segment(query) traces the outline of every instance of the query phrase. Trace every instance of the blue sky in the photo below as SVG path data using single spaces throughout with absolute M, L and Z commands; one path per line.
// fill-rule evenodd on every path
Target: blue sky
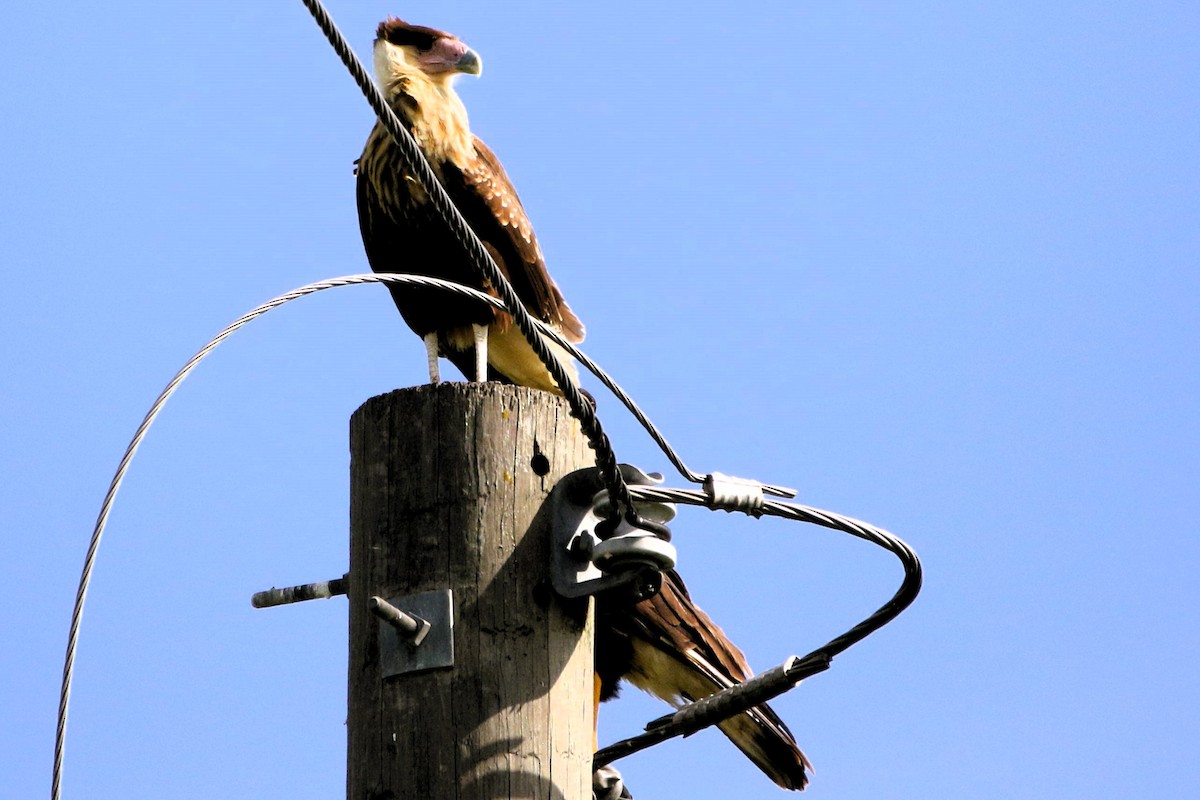
M 645 407 L 692 465 L 799 487 L 801 502 L 874 522 L 907 539 L 925 560 L 927 587 L 910 612 L 775 704 L 816 766 L 811 798 L 1189 796 L 1200 779 L 1193 750 L 1200 733 L 1197 527 L 1200 249 L 1200 12 L 1187 3 L 1104 3 L 477 3 L 332 3 L 330 9 L 361 55 L 387 13 L 455 32 L 484 56 L 484 76 L 459 82 L 476 131 L 499 153 L 522 196 L 559 284 L 590 331 L 585 346 Z M 9 590 L 0 610 L 1 795 L 26 798 L 48 792 L 58 680 L 74 588 L 90 529 L 121 452 L 155 395 L 188 357 L 225 324 L 262 301 L 308 281 L 367 270 L 357 231 L 351 170 L 373 117 L 299 3 L 163 3 L 15 5 L 0 32 L 0 240 L 8 283 L 0 295 L 1 549 Z M 264 587 L 337 577 L 346 567 L 348 416 L 371 395 L 424 381 L 422 349 L 378 287 L 328 291 L 283 308 L 231 338 L 177 393 L 135 461 L 110 522 L 82 632 L 64 797 L 335 797 L 344 791 L 345 601 L 254 612 L 248 595 Z M 762 670 L 830 640 L 886 600 L 901 576 L 890 555 L 829 531 L 685 510 L 673 527 L 692 594 Z M 712 731 L 620 762 L 636 797 L 776 797 L 780 792 Z M 633 689 L 603 711 L 601 742 L 628 736 L 666 709 Z M 670 466 L 609 399 L 601 413 L 623 460 L 666 471 Z

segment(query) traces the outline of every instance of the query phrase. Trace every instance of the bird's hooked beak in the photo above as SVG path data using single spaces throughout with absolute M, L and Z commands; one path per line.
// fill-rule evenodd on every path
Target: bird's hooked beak
M 482 61 L 478 54 L 461 41 L 454 38 L 444 38 L 439 40 L 428 50 L 420 53 L 417 58 L 422 69 L 429 75 L 482 74 Z
M 458 59 L 455 63 L 455 68 L 458 72 L 477 76 L 482 74 L 482 60 L 476 52 L 468 48 Z

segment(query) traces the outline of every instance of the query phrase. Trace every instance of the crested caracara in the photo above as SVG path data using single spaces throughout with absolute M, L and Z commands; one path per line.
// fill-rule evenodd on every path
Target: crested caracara
M 454 90 L 453 81 L 459 74 L 481 74 L 481 58 L 453 35 L 390 18 L 379 25 L 374 46 L 374 68 L 377 81 L 394 111 L 415 139 L 447 193 L 482 242 L 532 316 L 551 325 L 570 342 L 583 341 L 584 328 L 549 275 L 536 237 L 516 192 L 493 152 L 469 130 L 466 108 Z M 377 123 L 369 136 L 357 165 L 357 199 L 361 233 L 370 266 L 377 272 L 407 272 L 445 279 L 494 293 L 493 287 L 485 286 L 460 245 L 434 209 L 427 190 L 401 161 L 400 153 L 382 124 Z M 438 381 L 438 354 L 448 357 L 469 379 L 484 380 L 488 377 L 559 393 L 551 376 L 507 314 L 441 290 L 397 285 L 388 287 L 404 320 L 426 343 L 431 382 Z M 551 349 L 574 376 L 574 366 L 562 349 L 551 343 Z

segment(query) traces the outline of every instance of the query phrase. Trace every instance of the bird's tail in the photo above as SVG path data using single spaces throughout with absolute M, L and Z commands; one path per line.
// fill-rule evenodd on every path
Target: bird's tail
M 665 573 L 661 591 L 653 597 L 638 603 L 622 626 L 633 649 L 633 666 L 627 677 L 635 685 L 677 706 L 706 697 L 750 678 L 752 673 L 742 653 L 704 612 L 693 604 L 678 574 L 672 570 Z M 785 724 L 768 705 L 763 704 L 725 721 L 719 726 L 723 733 L 774 782 L 785 789 L 800 790 L 807 784 L 807 774 L 812 768 Z
M 719 728 L 739 749 L 779 786 L 791 790 L 801 790 L 806 786 L 812 767 L 784 723 L 769 706 L 765 704 L 751 709 L 720 724 Z

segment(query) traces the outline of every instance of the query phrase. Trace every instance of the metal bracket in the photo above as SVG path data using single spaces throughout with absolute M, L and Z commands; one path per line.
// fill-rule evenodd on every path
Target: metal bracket
M 383 678 L 433 669 L 451 667 L 454 663 L 452 590 L 444 589 L 391 598 L 384 603 L 376 603 L 375 607 L 382 607 L 382 611 L 373 610 L 379 617 L 379 645 Z M 418 624 L 417 637 L 406 631 L 404 623 L 390 618 L 389 606 L 401 616 L 414 619 Z
M 655 595 L 661 583 L 661 571 L 675 565 L 675 548 L 668 542 L 648 532 L 637 530 L 623 522 L 611 536 L 602 540 L 596 533 L 596 527 L 606 516 L 608 499 L 598 468 L 588 468 L 568 474 L 553 489 L 549 498 L 553 519 L 551 567 L 553 585 L 556 592 L 563 597 L 574 598 L 600 593 L 618 592 L 632 594 L 634 601 Z M 638 513 L 648 519 L 665 524 L 675 517 L 674 504 L 646 501 L 638 503 Z M 653 486 L 662 483 L 662 476 L 656 473 L 645 473 L 636 467 L 622 463 L 620 470 L 627 484 Z

